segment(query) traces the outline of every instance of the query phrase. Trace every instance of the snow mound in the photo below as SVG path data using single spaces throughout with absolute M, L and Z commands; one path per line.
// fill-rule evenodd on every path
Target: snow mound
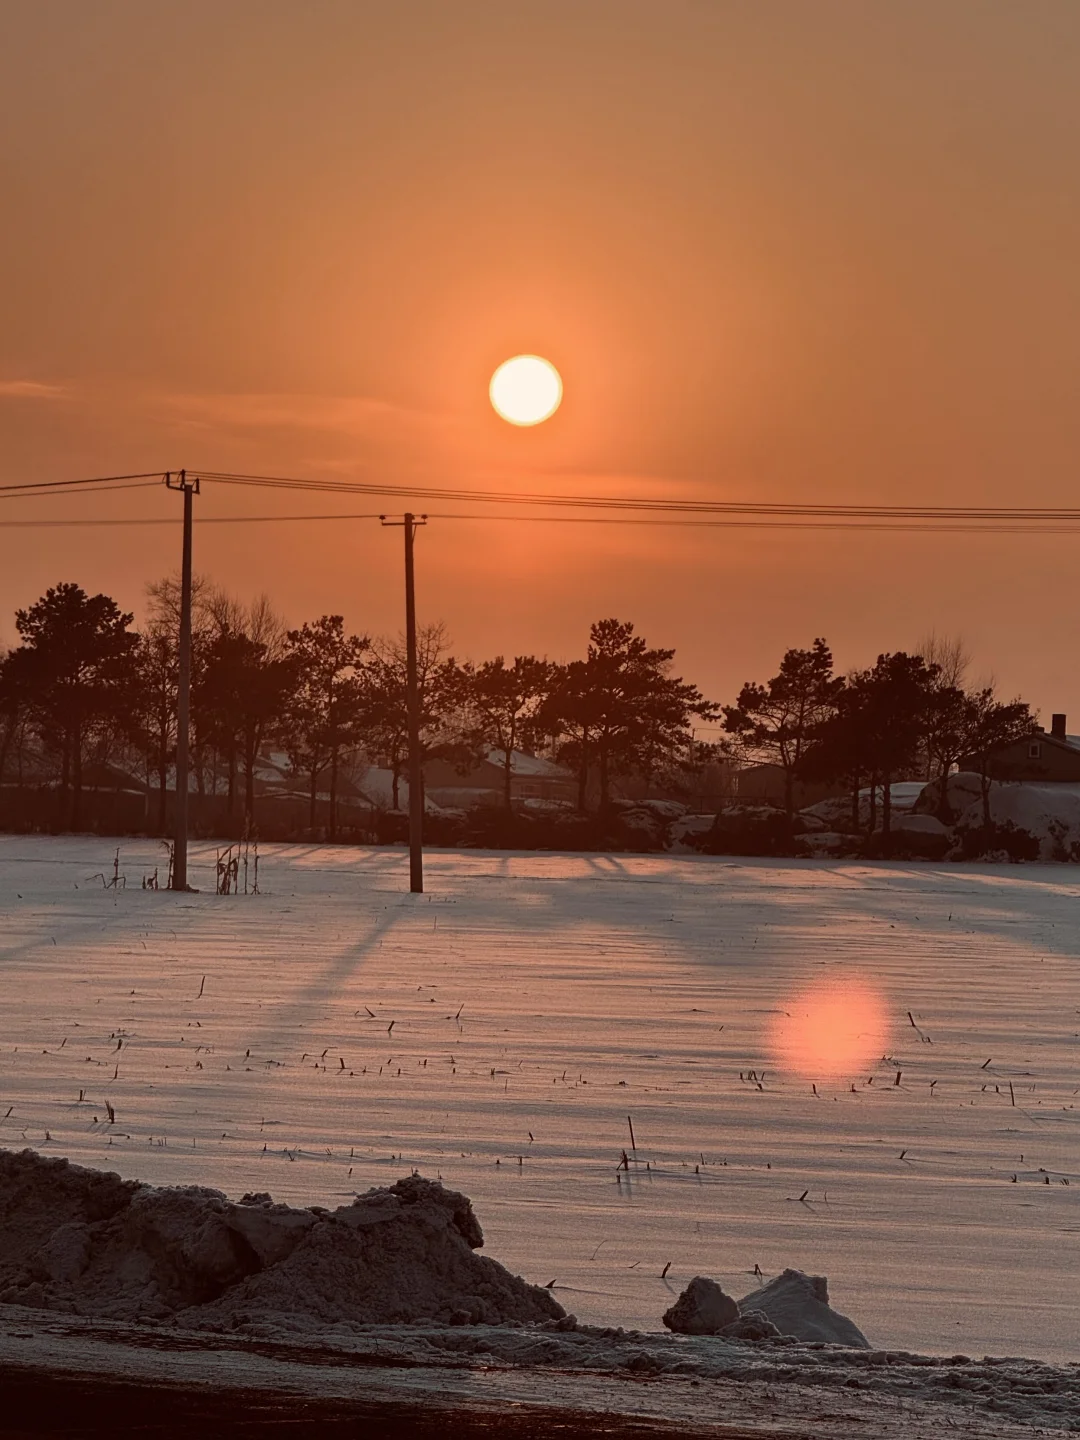
M 946 796 L 950 820 L 954 818 L 981 799 L 982 789 L 981 777 L 975 772 L 959 771 L 949 775 L 946 784 Z M 940 778 L 926 784 L 915 806 L 915 812 L 936 815 L 939 808 L 941 788 Z
M 932 815 L 920 813 L 912 813 L 899 816 L 893 827 L 897 834 L 913 834 L 945 839 L 949 839 L 949 830 L 939 819 Z
M 812 858 L 824 858 L 837 857 L 851 851 L 853 847 L 852 834 L 826 830 L 818 832 L 804 834 L 796 837 L 794 843 L 795 853 Z
M 810 1276 L 794 1269 L 785 1269 L 780 1276 L 739 1301 L 740 1313 L 747 1316 L 752 1312 L 760 1312 L 775 1325 L 780 1334 L 806 1341 L 822 1341 L 862 1349 L 871 1349 L 865 1336 L 851 1320 L 833 1309 L 829 1303 L 827 1279 L 821 1276 Z
M 798 812 L 804 817 L 820 819 L 829 829 L 848 830 L 852 829 L 852 798 L 850 794 L 827 798 Z M 923 782 L 894 782 L 890 787 L 892 819 L 920 808 L 920 800 L 926 787 Z M 859 827 L 864 830 L 869 826 L 871 813 L 871 789 L 867 787 L 859 790 Z M 880 785 L 876 790 L 875 799 L 876 804 L 875 821 L 876 828 L 881 829 L 883 790 Z
M 651 798 L 635 802 L 634 808 L 643 810 L 665 820 L 673 821 L 680 819 L 688 813 L 689 807 L 680 801 Z
M 0 1302 L 123 1320 L 170 1320 L 189 1328 L 227 1328 L 260 1315 L 298 1326 L 433 1321 L 451 1325 L 559 1320 L 565 1313 L 548 1291 L 528 1284 L 494 1261 L 474 1253 L 484 1242 L 468 1198 L 415 1175 L 358 1197 L 353 1204 L 332 1211 L 275 1205 L 269 1195 L 249 1195 L 233 1204 L 219 1191 L 198 1187 L 158 1188 L 25 1151 L 0 1151 Z
M 869 1342 L 851 1320 L 830 1308 L 826 1279 L 787 1268 L 780 1276 L 738 1302 L 724 1292 L 718 1283 L 701 1275 L 694 1278 L 662 1318 L 666 1328 L 685 1335 L 713 1335 L 755 1341 L 783 1335 L 805 1341 L 820 1341 L 868 1350 Z
M 991 822 L 997 826 L 1012 826 L 1037 840 L 1040 860 L 1080 860 L 1080 790 L 1065 784 L 1040 786 L 1025 782 L 993 784 L 989 797 Z M 980 801 L 969 806 L 957 821 L 959 830 L 979 830 L 983 824 L 983 808 Z
M 674 1304 L 663 1315 L 663 1322 L 666 1327 L 678 1333 L 697 1335 L 718 1333 L 740 1317 L 738 1303 L 725 1293 L 719 1284 L 709 1278 L 698 1276 L 693 1278 Z

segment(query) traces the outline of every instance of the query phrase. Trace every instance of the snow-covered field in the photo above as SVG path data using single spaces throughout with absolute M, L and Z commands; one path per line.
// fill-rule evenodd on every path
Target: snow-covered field
M 829 1276 L 832 1299 L 880 1347 L 1080 1360 L 1075 1278 L 1080 1271 L 1080 879 L 1062 866 L 978 867 L 431 852 L 425 896 L 409 896 L 405 852 L 288 845 L 263 850 L 260 896 L 171 895 L 139 888 L 163 853 L 150 842 L 119 841 L 127 889 L 103 890 L 117 841 L 0 837 L 0 1140 L 162 1184 L 207 1183 L 235 1195 L 259 1189 L 295 1203 L 332 1203 L 416 1168 L 471 1195 L 492 1255 L 554 1292 L 581 1320 L 651 1329 L 692 1274 L 712 1274 L 737 1296 L 787 1265 Z M 192 882 L 213 892 L 213 846 L 195 848 Z

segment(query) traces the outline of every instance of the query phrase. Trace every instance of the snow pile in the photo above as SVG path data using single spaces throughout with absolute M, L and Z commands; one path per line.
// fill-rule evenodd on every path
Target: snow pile
M 1038 859 L 1063 861 L 1080 859 L 1080 789 L 1064 784 L 1040 786 L 1026 783 L 994 784 L 990 792 L 990 816 L 994 826 L 1010 826 L 1029 835 L 1038 842 Z M 962 812 L 956 825 L 959 830 L 980 830 L 983 825 L 983 808 L 981 798 Z
M 813 858 L 833 858 L 852 853 L 857 847 L 857 839 L 852 834 L 829 830 L 812 833 L 805 833 L 796 837 L 793 848 L 798 855 Z
M 953 846 L 954 838 L 949 828 L 933 815 L 921 813 L 906 813 L 895 818 L 892 827 L 892 838 L 893 850 L 912 857 L 936 860 L 943 859 Z
M 528 1284 L 492 1260 L 474 1254 L 484 1238 L 466 1197 L 416 1175 L 358 1197 L 353 1204 L 333 1211 L 275 1205 L 268 1195 L 248 1195 L 235 1205 L 219 1191 L 197 1187 L 160 1189 L 26 1151 L 0 1153 L 0 1302 L 117 1319 L 170 1319 L 189 1327 L 228 1327 L 260 1315 L 300 1324 L 435 1322 L 461 1324 L 559 1320 L 565 1313 L 548 1291 Z
M 850 794 L 830 797 L 805 808 L 799 812 L 803 817 L 820 820 L 830 829 L 845 831 L 852 829 L 852 798 Z M 923 807 L 918 804 L 926 787 L 923 782 L 895 782 L 890 787 L 892 819 Z M 869 826 L 871 811 L 871 789 L 867 787 L 859 790 L 859 827 L 864 830 Z M 877 786 L 875 796 L 875 825 L 880 829 L 882 822 L 883 787 Z
M 633 801 L 615 801 L 612 809 L 625 811 L 641 811 L 666 821 L 679 820 L 687 814 L 689 807 L 680 801 L 650 798 Z
M 947 839 L 949 835 L 948 828 L 936 816 L 923 813 L 905 813 L 896 818 L 893 827 L 896 834 L 917 835 Z
M 739 1317 L 738 1303 L 724 1291 L 714 1280 L 699 1276 L 693 1278 L 674 1304 L 663 1314 L 663 1324 L 677 1333 L 697 1335 L 719 1333 Z
M 975 772 L 959 771 L 948 775 L 946 790 L 949 820 L 953 821 L 977 802 L 981 803 L 982 787 L 981 777 Z M 937 816 L 939 808 L 941 783 L 940 779 L 935 779 L 926 785 L 914 807 L 915 813 Z
M 667 1329 L 686 1335 L 719 1335 L 729 1339 L 760 1340 L 783 1335 L 804 1341 L 829 1343 L 869 1350 L 869 1341 L 852 1321 L 830 1307 L 826 1278 L 786 1268 L 782 1274 L 738 1302 L 726 1294 L 716 1282 L 700 1276 L 694 1278 L 662 1318 Z
M 797 1270 L 785 1269 L 782 1274 L 738 1303 L 740 1312 L 745 1315 L 760 1313 L 767 1317 L 781 1335 L 792 1336 L 805 1341 L 819 1341 L 869 1350 L 869 1342 L 856 1325 L 847 1317 L 834 1310 L 829 1303 L 827 1280 L 824 1276 L 809 1276 Z

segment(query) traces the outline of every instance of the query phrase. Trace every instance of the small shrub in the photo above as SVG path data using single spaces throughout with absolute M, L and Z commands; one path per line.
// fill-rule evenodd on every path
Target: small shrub
M 1009 821 L 961 830 L 957 836 L 962 859 L 983 859 L 1003 855 L 1011 861 L 1031 861 L 1040 859 L 1040 844 L 1038 838 Z

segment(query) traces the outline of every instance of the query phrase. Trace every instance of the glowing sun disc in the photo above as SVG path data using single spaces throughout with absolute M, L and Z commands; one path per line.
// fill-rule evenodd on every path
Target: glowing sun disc
M 549 418 L 561 404 L 563 391 L 562 380 L 554 366 L 541 356 L 522 354 L 507 360 L 498 367 L 491 378 L 489 393 L 492 406 L 503 419 L 516 426 L 530 426 L 538 424 Z

